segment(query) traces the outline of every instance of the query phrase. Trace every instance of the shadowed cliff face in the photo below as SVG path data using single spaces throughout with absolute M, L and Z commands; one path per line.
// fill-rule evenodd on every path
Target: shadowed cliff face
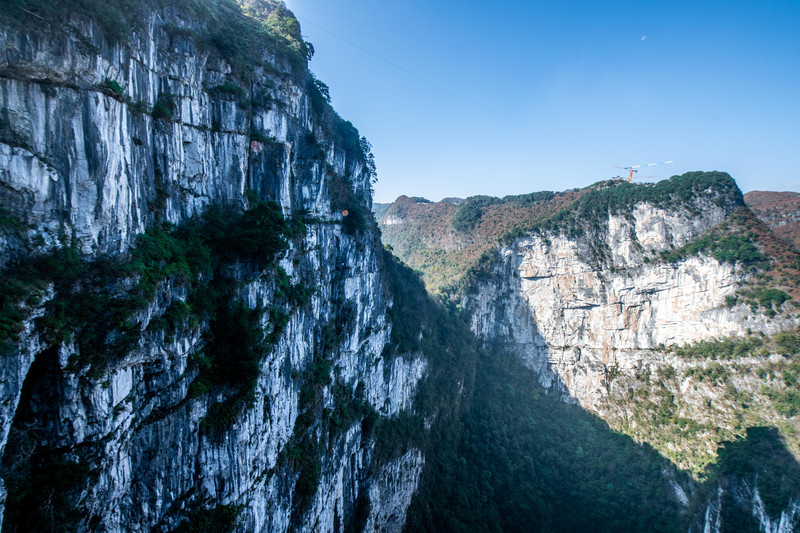
M 299 38 L 299 25 L 281 2 L 248 2 L 245 16 L 234 2 L 63 3 L 55 6 L 31 0 L 4 14 L 0 23 L 0 258 L 6 282 L 0 293 L 0 418 L 6 530 L 23 530 L 31 513 L 42 518 L 33 528 L 49 529 L 47 520 L 69 530 L 150 531 L 209 526 L 246 531 L 334 531 L 356 522 L 372 529 L 399 530 L 425 460 L 420 451 L 408 445 L 378 457 L 379 431 L 413 408 L 418 382 L 429 373 L 424 356 L 390 349 L 392 326 L 386 316 L 395 298 L 384 277 L 380 245 L 370 216 L 372 168 L 366 141 L 331 109 L 306 66 L 307 45 Z
M 538 384 L 534 373 L 500 345 L 493 345 L 478 360 L 473 394 L 463 412 L 460 432 L 453 431 L 454 438 L 443 438 L 429 457 L 419 494 L 409 510 L 409 531 L 681 531 L 688 521 L 678 495 L 686 488 L 687 476 L 670 465 L 651 448 L 641 446 L 628 437 L 612 432 L 602 420 L 576 406 L 561 402 Z
M 79 496 L 74 489 L 87 481 L 90 469 L 87 463 L 65 460 L 60 453 L 54 452 L 56 436 L 64 432 L 60 409 L 64 404 L 63 375 L 58 364 L 57 351 L 50 349 L 39 354 L 29 370 L 13 422 L 11 426 L 2 461 L 2 477 L 12 495 L 6 502 L 7 511 L 3 529 L 10 531 L 46 531 L 56 524 L 61 528 L 66 528 L 76 523 L 80 516 L 73 506 Z M 40 494 L 50 503 L 42 513 Z
M 748 428 L 745 438 L 731 442 L 725 442 L 720 450 L 718 463 L 710 470 L 709 479 L 700 490 L 702 497 L 698 500 L 707 502 L 706 506 L 698 505 L 689 531 L 703 531 L 707 528 L 718 531 L 752 531 L 785 532 L 794 531 L 800 517 L 800 500 L 796 494 L 800 485 L 800 465 L 795 458 L 787 449 L 783 438 L 775 428 L 761 427 Z

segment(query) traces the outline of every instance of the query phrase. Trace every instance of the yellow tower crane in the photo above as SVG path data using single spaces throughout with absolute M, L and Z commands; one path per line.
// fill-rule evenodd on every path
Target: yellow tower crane
M 627 181 L 632 182 L 634 174 L 638 173 L 638 169 L 643 165 L 633 165 L 626 167 L 622 167 L 616 166 L 616 168 L 628 171 Z M 672 164 L 674 161 L 666 161 L 662 163 L 650 163 L 646 165 L 649 167 L 667 164 Z M 641 179 L 650 178 L 656 178 L 664 176 L 636 176 Z M 624 177 L 620 177 L 620 179 L 624 179 Z

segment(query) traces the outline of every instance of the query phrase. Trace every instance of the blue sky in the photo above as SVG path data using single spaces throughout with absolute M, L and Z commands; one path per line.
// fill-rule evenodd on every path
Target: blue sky
M 329 86 L 334 107 L 372 142 L 380 176 L 374 200 L 387 203 L 403 193 L 438 200 L 446 196 L 503 195 L 580 187 L 617 175 L 615 167 L 673 160 L 671 165 L 642 170 L 639 174 L 671 176 L 690 170 L 720 170 L 730 172 L 743 190 L 800 190 L 800 1 L 732 1 L 608 2 L 564 0 L 518 2 L 505 0 L 491 2 L 419 0 L 286 0 L 301 22 L 303 34 L 317 49 L 309 68 Z

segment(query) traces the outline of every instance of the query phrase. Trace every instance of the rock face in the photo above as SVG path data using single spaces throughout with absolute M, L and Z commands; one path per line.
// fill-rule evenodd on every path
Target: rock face
M 724 209 L 709 203 L 700 208 L 701 216 L 671 212 L 645 204 L 638 204 L 630 217 L 611 215 L 604 226 L 577 239 L 548 233 L 522 238 L 502 249 L 488 281 L 480 284 L 477 295 L 468 297 L 464 303 L 472 315 L 473 330 L 485 338 L 512 338 L 517 350 L 531 367 L 538 371 L 543 385 L 561 388 L 566 400 L 580 402 L 584 407 L 596 409 L 600 401 L 608 392 L 608 374 L 610 370 L 634 371 L 650 359 L 657 348 L 740 334 L 748 329 L 769 331 L 781 327 L 739 307 L 727 309 L 724 296 L 732 295 L 747 274 L 729 264 L 723 264 L 705 254 L 673 264 L 658 261 L 658 253 L 687 244 L 707 229 L 721 222 L 727 216 Z
M 745 508 L 740 510 L 746 518 L 757 530 L 769 533 L 790 533 L 794 531 L 800 514 L 800 502 L 792 501 L 786 509 L 782 510 L 777 518 L 772 518 L 765 510 L 763 501 L 758 489 L 752 483 L 740 482 L 732 486 L 718 486 L 708 502 L 689 529 L 689 533 L 699 533 L 728 531 L 734 529 L 726 521 L 723 515 L 725 508 L 723 501 L 727 495 L 731 495 L 738 506 Z
M 198 374 L 196 355 L 205 347 L 208 322 L 172 335 L 145 329 L 174 302 L 187 299 L 183 287 L 162 282 L 152 303 L 138 315 L 143 332 L 127 354 L 95 375 L 68 365 L 78 348 L 69 342 L 51 344 L 34 325 L 53 289 L 27 315 L 14 354 L 3 357 L 0 367 L 0 454 L 17 419 L 38 419 L 37 445 L 92 468 L 73 488 L 78 530 L 134 531 L 169 530 L 204 509 L 238 509 L 237 526 L 240 531 L 340 531 L 361 509 L 371 530 L 399 531 L 425 460 L 416 449 L 382 464 L 373 459 L 375 440 L 362 430 L 362 417 L 351 421 L 319 448 L 318 477 L 301 509 L 298 503 L 298 470 L 285 457 L 296 427 L 303 374 L 317 357 L 320 332 L 329 324 L 347 324 L 330 352 L 331 369 L 320 397 L 325 413 L 336 408 L 331 375 L 351 391 L 360 390 L 379 417 L 389 419 L 412 405 L 417 383 L 426 373 L 426 361 L 416 354 L 382 358 L 391 330 L 385 315 L 392 302 L 382 283 L 379 261 L 380 245 L 371 225 L 353 231 L 344 225 L 337 201 L 367 213 L 371 203 L 370 176 L 356 131 L 310 92 L 311 78 L 304 66 L 298 73 L 283 56 L 267 49 L 247 84 L 240 82 L 224 59 L 197 44 L 205 24 L 177 7 L 152 8 L 125 42 L 110 42 L 92 19 L 77 16 L 40 32 L 9 23 L 0 24 L 0 202 L 19 224 L 0 239 L 0 263 L 7 265 L 31 252 L 25 241 L 36 242 L 35 253 L 45 253 L 72 240 L 87 257 L 124 254 L 146 228 L 163 223 L 178 225 L 216 204 L 244 208 L 248 189 L 261 199 L 279 202 L 286 217 L 303 215 L 308 229 L 303 237 L 292 240 L 279 262 L 291 281 L 313 289 L 308 304 L 291 309 L 284 329 L 260 364 L 253 402 L 221 433 L 203 432 L 202 423 L 217 398 L 190 394 L 190 385 Z M 253 273 L 242 267 L 236 295 L 258 312 L 265 332 L 273 331 L 268 311 L 277 299 L 278 284 L 272 272 Z

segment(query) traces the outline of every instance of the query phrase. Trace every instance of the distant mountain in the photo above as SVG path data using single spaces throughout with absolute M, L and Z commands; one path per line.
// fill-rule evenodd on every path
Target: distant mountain
M 420 496 L 409 510 L 409 531 L 460 530 L 422 526 L 468 521 L 477 530 L 517 530 L 518 524 L 537 524 L 542 531 L 683 531 L 694 532 L 795 531 L 800 523 L 800 275 L 800 253 L 752 212 L 732 177 L 723 172 L 692 172 L 653 184 L 604 181 L 576 191 L 536 193 L 513 197 L 472 196 L 459 205 L 445 203 L 425 204 L 400 196 L 381 220 L 382 238 L 405 263 L 421 273 L 429 289 L 461 314 L 490 356 L 478 366 L 472 407 L 462 419 L 465 430 L 456 444 L 434 447 L 426 459 L 437 469 L 422 483 Z M 771 193 L 760 215 L 779 230 L 797 222 L 797 195 Z M 570 493 L 569 506 L 601 512 L 597 516 L 569 512 L 560 499 L 539 507 L 534 494 Z M 591 494 L 603 498 L 595 509 L 575 486 L 575 478 L 588 486 L 603 480 Z M 641 444 L 640 459 L 631 461 L 623 436 Z M 615 476 L 595 473 L 600 464 Z
M 382 230 L 382 242 L 391 246 L 395 254 L 413 268 L 421 272 L 429 290 L 436 293 L 447 287 L 455 286 L 480 257 L 500 239 L 546 223 L 548 219 L 563 210 L 581 209 L 579 200 L 585 194 L 620 186 L 617 193 L 628 187 L 618 182 L 598 182 L 587 188 L 555 193 L 545 191 L 501 198 L 486 196 L 475 196 L 464 199 L 449 196 L 434 204 L 420 197 L 401 196 L 391 204 L 374 204 L 373 210 Z M 753 191 L 743 195 L 744 201 L 755 216 L 771 229 L 768 238 L 780 237 L 800 249 L 800 193 Z M 645 191 L 655 186 L 650 184 L 633 190 Z
M 382 231 L 382 241 L 393 248 L 395 254 L 413 268 L 422 272 L 429 291 L 435 292 L 457 283 L 474 263 L 505 233 L 533 225 L 538 221 L 553 215 L 579 199 L 586 190 L 557 193 L 546 191 L 500 198 L 485 196 L 474 196 L 464 200 L 450 197 L 435 203 L 421 202 L 412 197 L 400 196 L 378 220 Z
M 800 250 L 800 193 L 790 192 L 750 191 L 744 195 L 744 200 L 753 212 L 773 230 L 775 234 L 787 240 Z
M 441 200 L 441 203 L 451 203 L 457 205 L 458 205 L 464 202 L 464 198 L 452 197 L 446 197 Z

